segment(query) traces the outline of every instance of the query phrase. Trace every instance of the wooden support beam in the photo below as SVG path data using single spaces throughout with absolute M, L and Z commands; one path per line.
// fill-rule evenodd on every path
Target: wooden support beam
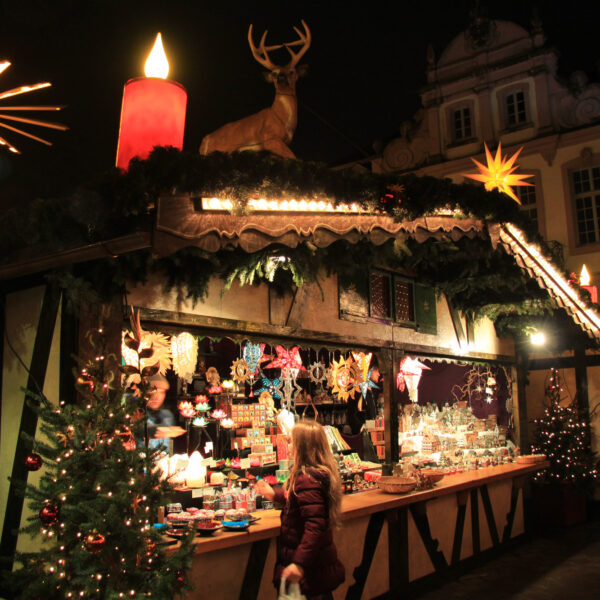
M 448 567 L 444 554 L 438 548 L 440 542 L 432 537 L 427 515 L 426 505 L 426 501 L 410 505 L 410 511 L 419 534 L 431 561 L 437 573 L 445 571 Z
M 575 364 L 576 397 L 578 406 L 582 413 L 587 416 L 589 412 L 589 406 L 588 383 L 585 349 L 582 344 L 577 344 L 574 354 Z
M 261 581 L 271 541 L 272 539 L 268 538 L 253 542 L 251 547 L 239 596 L 239 600 L 257 600 L 259 596 Z
M 377 352 L 377 357 L 379 369 L 384 379 L 384 412 L 385 462 L 383 466 L 383 471 L 385 475 L 391 475 L 393 471 L 393 467 L 399 460 L 398 435 L 398 405 L 395 395 L 395 386 L 394 367 L 397 359 L 395 350 L 384 349 Z
M 477 488 L 475 488 L 470 491 L 471 507 L 471 518 L 472 540 L 473 555 L 475 556 L 479 554 L 481 550 L 480 538 L 479 519 L 478 501 Z
M 517 436 L 518 444 L 523 453 L 527 453 L 529 449 L 528 418 L 527 413 L 527 400 L 526 396 L 527 376 L 529 368 L 529 357 L 527 351 L 523 348 L 517 352 L 517 407 L 517 418 L 516 422 L 517 426 Z
M 348 589 L 346 595 L 346 600 L 361 600 L 364 589 L 383 526 L 385 516 L 383 512 L 373 513 L 370 517 L 363 546 L 363 553 L 361 563 L 354 569 L 353 573 L 354 583 Z
M 38 421 L 36 412 L 28 405 L 26 395 L 23 405 L 22 413 L 7 500 L 4 523 L 0 545 L 0 555 L 5 561 L 4 569 L 12 570 L 17 541 L 17 530 L 20 525 L 24 501 L 23 495 L 19 494 L 18 488 L 27 483 L 28 472 L 25 466 L 25 459 L 32 450 L 32 442 L 25 440 L 21 434 L 25 433 L 32 437 L 35 436 Z M 55 328 L 60 298 L 60 293 L 51 286 L 47 286 L 44 294 L 31 361 L 26 391 L 36 394 L 43 389 L 53 336 Z
M 544 370 L 550 370 L 551 368 L 564 369 L 576 368 L 576 363 L 578 359 L 587 367 L 600 366 L 600 354 L 587 355 L 583 354 L 583 356 L 578 358 L 574 356 L 555 357 L 551 357 L 532 359 L 529 360 L 529 371 Z
M 468 498 L 468 491 L 462 491 L 456 493 L 457 505 L 457 512 L 451 560 L 451 565 L 455 565 L 460 562 L 460 558 L 462 546 L 462 542 L 464 533 L 464 526 L 466 514 L 466 509 Z
M 492 506 L 489 496 L 489 491 L 487 485 L 483 485 L 480 489 L 481 496 L 484 510 L 493 546 L 498 546 L 500 542 Z
M 468 339 L 462 324 L 462 317 L 460 313 L 453 305 L 450 300 L 446 296 L 446 299 L 450 314 L 453 325 L 458 343 L 463 344 L 467 343 Z
M 502 538 L 502 543 L 506 543 L 510 540 L 512 533 L 512 529 L 514 522 L 520 489 L 522 490 L 527 478 L 523 477 L 516 477 L 512 479 L 511 497 L 510 508 L 507 517 L 507 521 Z
M 386 519 L 388 523 L 388 543 L 389 575 L 389 589 L 392 594 L 400 594 L 405 589 L 409 582 L 409 555 L 408 532 L 408 507 L 404 506 L 399 509 L 388 511 L 386 513 Z

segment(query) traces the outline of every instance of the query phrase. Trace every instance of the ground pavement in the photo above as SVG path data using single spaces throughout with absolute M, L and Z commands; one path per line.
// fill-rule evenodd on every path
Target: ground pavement
M 600 519 L 597 515 L 591 522 L 567 528 L 538 531 L 531 540 L 459 578 L 434 589 L 412 596 L 421 600 L 600 600 Z

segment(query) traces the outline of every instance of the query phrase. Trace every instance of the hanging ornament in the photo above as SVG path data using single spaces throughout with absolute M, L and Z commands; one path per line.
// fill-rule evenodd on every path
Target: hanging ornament
M 268 364 L 265 368 L 277 368 L 281 369 L 281 374 L 283 378 L 290 372 L 296 377 L 299 371 L 306 371 L 299 354 L 299 346 L 295 346 L 288 350 L 278 344 L 275 349 L 277 354 L 277 358 Z
M 406 355 L 400 362 L 399 371 L 397 375 L 397 388 L 402 392 L 406 389 L 408 389 L 410 399 L 414 403 L 418 403 L 418 387 L 423 369 L 424 370 L 431 370 L 428 366 L 422 363 L 418 359 L 414 359 Z
M 334 383 L 334 371 L 330 363 L 330 365 L 326 370 L 325 374 L 326 380 L 326 387 L 331 388 L 333 387 Z
M 36 453 L 32 452 L 32 453 L 28 454 L 24 462 L 25 466 L 28 471 L 36 471 L 40 469 L 42 465 L 42 459 L 40 455 Z
M 362 398 L 365 399 L 369 389 L 380 389 L 378 385 L 371 379 L 372 371 L 373 373 L 373 368 L 370 368 L 367 374 L 366 380 L 359 383 L 359 385 L 361 392 Z
M 237 359 L 232 363 L 231 370 L 231 374 L 234 381 L 238 383 L 243 384 L 248 380 L 250 375 L 248 363 L 243 359 Z
M 326 380 L 327 371 L 326 367 L 323 363 L 319 362 L 315 362 L 310 365 L 308 369 L 309 377 L 310 381 L 316 385 L 322 385 Z
M 283 379 L 282 396 L 282 406 L 285 405 L 289 410 L 293 412 L 295 407 L 295 396 L 303 390 L 298 384 L 295 378 L 290 371 Z
M 156 548 L 156 543 L 150 538 L 146 538 L 145 543 L 145 554 L 147 557 L 151 557 L 155 552 Z
M 185 574 L 183 570 L 177 570 L 175 574 L 175 579 L 176 583 L 175 587 L 177 590 L 181 590 L 185 584 Z
M 88 551 L 92 554 L 97 554 L 101 552 L 104 548 L 105 544 L 105 537 L 98 533 L 94 533 L 87 536 L 85 544 Z
M 122 333 L 122 339 L 121 352 L 124 363 L 131 366 L 138 367 L 142 370 L 146 367 L 153 366 L 158 366 L 160 375 L 165 375 L 167 370 L 171 367 L 172 362 L 171 351 L 171 341 L 168 336 L 159 332 L 150 332 L 141 330 L 141 342 L 136 350 L 126 343 L 126 340 L 133 338 L 133 334 L 128 331 Z M 151 350 L 152 354 L 148 357 L 140 358 L 139 353 L 143 350 Z
M 177 375 L 189 383 L 191 383 L 193 378 L 198 358 L 198 340 L 188 332 L 183 332 L 172 338 L 171 347 L 173 365 L 173 369 Z
M 487 167 L 472 158 L 471 159 L 480 171 L 478 174 L 462 174 L 464 176 L 484 183 L 485 189 L 488 191 L 495 189 L 506 194 L 520 204 L 522 203 L 513 191 L 511 186 L 533 186 L 533 184 L 523 181 L 524 178 L 533 177 L 533 174 L 512 174 L 518 167 L 513 165 L 516 159 L 522 150 L 522 146 L 511 158 L 502 157 L 500 142 L 494 159 L 484 141 L 487 164 Z
M 265 344 L 255 344 L 247 341 L 243 348 L 243 358 L 247 364 L 250 374 L 255 376 L 257 373 L 259 365 L 263 356 Z
M 336 364 L 335 360 L 331 365 L 333 372 L 332 376 L 333 380 L 332 392 L 337 394 L 340 399 L 347 402 L 349 397 L 354 398 L 355 394 L 360 391 L 359 382 L 361 376 L 358 366 L 350 355 L 347 360 L 341 355 L 339 360 Z
M 59 506 L 52 504 L 46 504 L 40 511 L 39 515 L 40 519 L 44 525 L 49 526 L 57 523 L 59 519 Z
M 281 396 L 280 391 L 282 387 L 282 382 L 280 378 L 276 378 L 272 380 L 264 376 L 261 381 L 262 387 L 256 391 L 259 395 L 264 392 L 268 392 L 274 400 L 276 398 L 281 400 Z

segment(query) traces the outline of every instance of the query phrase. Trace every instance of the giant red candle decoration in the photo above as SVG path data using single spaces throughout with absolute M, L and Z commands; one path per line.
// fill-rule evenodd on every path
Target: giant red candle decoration
M 146 158 L 155 146 L 172 146 L 182 150 L 184 132 L 187 96 L 187 92 L 181 84 L 167 79 L 169 65 L 162 44 L 161 34 L 158 32 L 154 46 L 145 64 L 145 77 L 131 79 L 124 86 L 116 164 L 118 168 L 127 169 L 130 161 L 133 157 Z

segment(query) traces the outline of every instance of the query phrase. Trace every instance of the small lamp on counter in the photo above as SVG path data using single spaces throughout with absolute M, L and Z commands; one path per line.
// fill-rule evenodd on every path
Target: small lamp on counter
M 591 300 L 594 303 L 598 303 L 598 290 L 597 286 L 590 285 L 591 281 L 590 275 L 585 264 L 584 264 L 581 271 L 580 276 L 580 285 L 583 289 L 587 290 L 590 294 Z

